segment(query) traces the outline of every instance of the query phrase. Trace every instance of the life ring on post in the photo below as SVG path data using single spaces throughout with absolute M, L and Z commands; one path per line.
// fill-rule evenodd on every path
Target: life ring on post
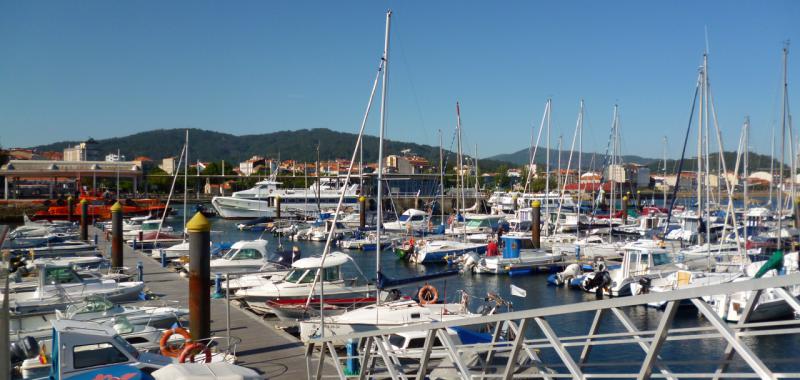
M 194 359 L 195 355 L 202 353 L 204 354 L 203 361 L 205 363 L 210 363 L 212 355 L 210 349 L 205 345 L 201 343 L 197 342 L 193 342 L 186 344 L 177 360 L 181 363 L 185 363 L 187 360 L 191 363 L 194 363 Z
M 160 340 L 160 351 L 162 355 L 170 357 L 178 357 L 185 351 L 185 347 L 191 344 L 191 336 L 187 330 L 181 327 L 176 328 L 165 331 Z M 184 342 L 179 345 L 170 344 L 169 340 L 174 334 L 178 334 L 184 338 Z
M 429 284 L 424 285 L 419 291 L 418 296 L 420 304 L 432 304 L 438 302 L 438 290 L 433 286 Z

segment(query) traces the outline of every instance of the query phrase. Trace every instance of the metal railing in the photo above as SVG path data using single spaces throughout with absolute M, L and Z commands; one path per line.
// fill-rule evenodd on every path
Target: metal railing
M 394 379 L 457 378 L 465 379 L 524 378 L 669 378 L 798 378 L 800 372 L 778 372 L 780 364 L 797 363 L 794 351 L 784 349 L 785 358 L 770 357 L 763 358 L 750 346 L 759 339 L 768 336 L 790 336 L 795 342 L 800 336 L 800 321 L 795 319 L 754 323 L 748 321 L 764 291 L 774 289 L 795 312 L 800 312 L 800 302 L 786 289 L 800 284 L 800 273 L 627 297 L 563 305 L 438 323 L 389 328 L 354 334 L 312 338 L 306 346 L 306 358 L 309 378 L 390 378 Z M 703 297 L 748 291 L 748 301 L 737 324 L 727 324 Z M 623 308 L 654 303 L 666 304 L 654 329 L 640 330 Z M 563 327 L 559 318 L 571 318 L 577 313 L 593 313 L 592 321 L 585 333 L 560 337 L 550 324 Z M 673 351 L 662 351 L 666 342 L 696 344 L 695 349 L 710 340 L 720 341 L 724 349 L 717 353 L 699 349 L 700 357 L 682 358 Z M 491 327 L 491 339 L 488 343 L 456 344 L 450 332 L 454 328 L 476 328 L 483 326 Z M 423 347 L 414 351 L 399 349 L 390 344 L 389 337 L 394 334 L 420 334 L 421 330 L 425 335 Z M 692 304 L 702 317 L 694 328 L 674 323 L 676 312 L 682 302 Z M 593 350 L 634 350 L 645 358 L 640 360 L 609 360 L 608 356 L 590 355 Z M 360 341 L 361 353 L 344 355 L 336 351 L 337 344 Z M 325 359 L 331 360 L 336 373 L 326 373 Z M 574 318 L 570 330 L 584 329 L 575 325 Z M 361 365 L 356 369 L 351 365 L 355 360 Z M 734 360 L 735 353 L 742 360 Z

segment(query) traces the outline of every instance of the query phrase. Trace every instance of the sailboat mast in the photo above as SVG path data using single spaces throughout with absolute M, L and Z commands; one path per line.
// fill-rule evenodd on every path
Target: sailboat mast
M 562 167 L 561 165 L 562 151 L 563 135 L 559 135 L 558 139 L 557 148 L 557 172 L 556 174 L 557 184 L 562 184 L 561 175 L 562 177 Z
M 477 206 L 480 202 L 479 191 L 479 167 L 478 150 L 478 146 L 476 143 L 475 148 L 475 195 L 476 204 Z M 476 208 L 476 211 L 480 211 L 480 210 Z
M 663 194 L 663 207 L 667 208 L 667 188 L 666 184 L 667 166 L 666 154 L 667 146 L 667 136 L 663 137 L 662 159 L 663 163 L 662 176 L 663 180 L 662 184 Z
M 750 121 L 749 116 L 745 118 L 744 133 L 744 166 L 743 170 L 744 184 L 743 194 L 744 202 L 744 221 L 743 234 L 745 253 L 747 248 L 748 228 L 749 221 L 747 216 L 749 207 L 749 191 L 748 189 L 749 185 L 747 180 L 749 172 L 749 139 Z
M 458 182 L 459 190 L 457 204 L 458 205 L 460 201 L 460 207 L 456 211 L 456 215 L 460 215 L 460 208 L 465 208 L 464 180 L 463 171 L 463 161 L 461 131 L 460 105 L 457 100 L 456 104 L 457 118 L 457 123 L 456 127 L 457 131 L 457 138 L 458 170 Z
M 779 176 L 779 187 L 777 188 L 778 202 L 778 234 L 777 241 L 778 249 L 783 249 L 782 240 L 783 197 L 783 195 L 785 155 L 786 127 L 786 102 L 788 86 L 787 72 L 788 48 L 784 46 L 783 51 L 783 80 L 782 99 L 781 136 L 781 140 Z
M 578 191 L 577 214 L 578 217 L 576 227 L 576 236 L 580 238 L 580 223 L 581 207 L 583 195 L 582 182 L 582 176 L 581 172 L 582 166 L 582 135 L 583 129 L 584 107 L 584 101 L 585 100 L 581 99 L 580 106 L 579 122 L 578 131 L 578 154 L 577 177 Z
M 773 197 L 774 175 L 774 160 L 775 140 L 775 136 L 774 125 L 771 132 L 771 142 L 770 165 L 770 170 L 769 193 L 769 200 L 768 202 L 771 208 L 773 205 Z
M 710 260 L 711 249 L 710 218 L 710 168 L 709 143 L 708 132 L 710 128 L 709 123 L 709 111 L 708 74 L 708 55 L 704 53 L 703 73 L 704 82 L 703 91 L 703 99 L 705 103 L 704 108 L 704 124 L 705 128 L 704 135 L 705 139 L 704 143 L 706 164 L 705 162 L 705 188 L 706 193 L 705 206 L 705 217 L 707 252 Z M 719 180 L 717 184 L 719 187 Z
M 383 71 L 381 95 L 380 120 L 379 143 L 378 151 L 377 200 L 377 217 L 376 240 L 376 276 L 380 273 L 381 267 L 380 261 L 382 248 L 381 245 L 381 235 L 383 216 L 383 205 L 382 201 L 383 195 L 383 147 L 387 108 L 387 98 L 389 67 L 389 56 L 390 26 L 392 11 L 388 10 L 386 15 L 385 42 L 383 56 Z M 380 305 L 380 290 L 376 285 L 376 305 Z M 376 319 L 378 318 L 376 312 Z
M 544 201 L 545 219 L 544 223 L 546 236 L 550 236 L 550 212 L 549 214 L 550 206 L 549 202 L 550 186 L 550 143 L 551 125 L 552 99 L 549 98 L 547 105 L 547 121 L 546 144 L 546 153 L 545 176 L 545 190 Z
M 185 145 L 184 174 L 184 182 L 183 217 L 184 235 L 185 233 L 185 228 L 187 221 L 187 215 L 188 211 L 187 206 L 188 182 L 188 163 L 189 159 L 188 155 L 189 151 L 189 131 L 190 130 L 186 129 L 185 134 Z
M 443 130 L 439 129 L 439 157 L 440 179 L 440 211 L 441 217 L 440 224 L 443 225 L 445 224 L 444 211 L 444 176 L 445 170 L 443 162 L 443 140 L 442 131 Z
M 702 169 L 703 165 L 702 161 L 703 157 L 703 147 L 702 142 L 704 122 L 703 118 L 704 112 L 703 113 L 705 94 L 705 65 L 701 69 L 701 100 L 699 104 L 698 121 L 697 149 L 696 164 L 696 187 L 697 209 L 698 217 L 702 217 Z
M 611 237 L 613 228 L 612 219 L 615 212 L 615 197 L 617 162 L 616 164 L 617 135 L 618 105 L 615 104 L 613 109 L 612 130 L 612 135 L 611 164 L 608 169 L 610 180 L 610 211 L 608 220 L 609 228 L 609 237 Z

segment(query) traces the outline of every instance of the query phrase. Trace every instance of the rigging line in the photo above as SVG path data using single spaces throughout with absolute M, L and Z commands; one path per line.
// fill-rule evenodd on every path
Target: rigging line
M 677 197 L 677 193 L 680 187 L 680 180 L 686 152 L 686 148 L 688 144 L 688 138 L 690 133 L 698 95 L 700 90 L 701 82 L 700 76 L 699 75 L 694 95 L 690 112 L 689 119 L 682 149 L 681 159 L 678 166 L 678 170 L 676 176 L 676 181 L 671 200 L 664 229 L 664 234 L 666 234 L 668 229 L 672 213 Z
M 407 58 L 401 38 L 395 37 L 395 42 L 394 42 L 400 51 L 400 57 L 406 70 L 407 78 L 415 104 L 417 110 L 419 121 L 421 125 L 424 137 L 424 141 L 430 141 L 427 133 L 427 129 L 425 126 L 425 121 L 422 112 L 422 110 L 414 83 L 413 76 Z M 395 21 L 395 30 L 397 30 L 396 23 Z M 394 33 L 396 35 L 402 33 Z

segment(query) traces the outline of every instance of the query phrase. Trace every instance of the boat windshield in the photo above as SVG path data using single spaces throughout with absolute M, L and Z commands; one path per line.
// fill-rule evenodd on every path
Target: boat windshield
M 468 227 L 482 227 L 487 225 L 485 222 L 485 220 L 477 219 L 471 219 L 470 221 L 469 219 L 466 225 Z
M 45 279 L 45 283 L 49 285 L 68 284 L 77 284 L 82 283 L 82 279 L 70 268 L 64 267 L 62 268 L 48 268 L 46 272 Z
M 400 222 L 404 222 L 408 220 L 410 216 L 405 214 L 401 215 L 400 215 L 398 219 Z
M 288 282 L 300 284 L 303 283 L 310 283 L 314 281 L 314 276 L 310 270 L 302 269 L 294 269 L 286 276 L 285 281 Z
M 82 303 L 75 304 L 68 306 L 66 314 L 70 316 L 73 316 L 77 314 L 98 312 L 102 312 L 110 310 L 114 307 L 114 304 L 106 299 L 102 298 L 91 297 L 86 299 L 86 301 Z
M 659 254 L 654 254 L 652 255 L 653 259 L 653 265 L 655 266 L 668 264 L 672 262 L 672 260 L 669 254 L 665 253 L 661 253 Z
M 242 249 L 229 251 L 223 258 L 229 260 L 241 260 L 260 259 L 264 256 L 258 250 L 250 248 L 244 248 Z

